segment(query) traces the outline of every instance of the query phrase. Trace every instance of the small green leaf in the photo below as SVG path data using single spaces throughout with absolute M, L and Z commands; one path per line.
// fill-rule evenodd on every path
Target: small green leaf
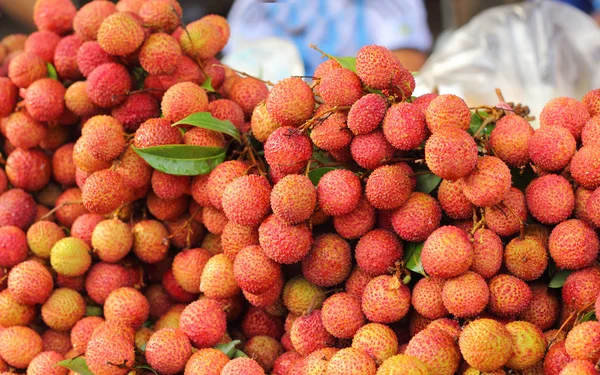
M 557 268 L 555 262 L 550 258 L 548 262 L 548 273 L 550 278 L 552 278 L 554 274 L 555 273 Z
M 309 178 L 313 184 L 313 185 L 317 186 L 320 180 L 323 176 L 325 174 L 328 172 L 337 169 L 334 167 L 321 167 L 323 168 L 318 168 L 310 171 L 308 175 Z
M 216 349 L 224 353 L 228 358 L 232 359 L 234 356 L 237 350 L 236 345 L 240 344 L 242 342 L 239 340 L 234 340 L 228 343 L 216 345 L 215 348 Z
M 66 359 L 62 361 L 57 363 L 57 365 L 64 367 L 77 373 L 83 375 L 94 375 L 89 369 L 85 361 L 85 357 L 81 356 L 71 359 Z
M 86 306 L 86 316 L 102 316 L 103 314 L 103 310 L 101 306 Z
M 154 323 L 150 320 L 148 320 L 143 323 L 143 327 L 150 328 L 153 324 Z
M 327 56 L 337 61 L 342 67 L 350 70 L 354 72 L 356 72 L 356 57 L 338 57 L 330 55 Z
M 417 191 L 425 193 L 431 193 L 439 185 L 441 181 L 441 177 L 438 176 L 432 173 L 426 174 L 420 174 L 416 176 L 417 181 L 416 188 Z
M 248 358 L 248 355 L 247 355 L 242 351 L 238 349 L 236 349 L 232 359 L 239 358 Z
M 560 288 L 564 285 L 566 278 L 570 275 L 572 271 L 568 270 L 562 270 L 557 272 L 556 272 L 550 281 L 549 286 L 551 288 Z
M 143 354 L 146 350 L 147 343 L 143 343 L 140 347 L 140 350 Z
M 228 120 L 220 120 L 215 118 L 208 112 L 197 112 L 173 124 L 172 126 L 183 125 L 189 125 L 219 132 L 229 135 L 238 141 L 241 141 L 240 134 L 237 128 Z
M 423 268 L 421 261 L 421 253 L 424 243 L 410 242 L 406 244 L 405 251 L 404 259 L 406 268 L 412 271 L 427 276 Z
M 48 73 L 48 77 L 55 80 L 58 80 L 58 75 L 56 70 L 52 63 L 46 62 L 46 65 Z
M 322 164 L 326 164 L 334 162 L 329 153 L 326 152 L 316 148 L 316 145 L 314 151 L 313 149 L 312 158 Z
M 592 310 L 584 315 L 579 321 L 580 323 L 597 320 L 596 315 L 594 310 Z
M 215 90 L 212 86 L 212 79 L 211 77 L 207 77 L 205 81 L 202 83 L 201 87 L 210 92 L 215 92 Z
M 209 173 L 218 165 L 224 161 L 226 154 L 226 149 L 222 148 L 208 147 L 203 147 L 191 145 L 165 145 L 141 149 L 133 147 L 134 151 L 155 169 L 168 174 L 176 175 L 195 176 Z
M 488 116 L 488 114 L 482 111 L 477 112 L 472 113 L 470 126 L 468 130 L 471 135 L 474 135 L 483 122 L 483 118 Z M 495 123 L 489 123 L 483 130 L 480 134 L 490 135 L 492 131 L 495 127 Z

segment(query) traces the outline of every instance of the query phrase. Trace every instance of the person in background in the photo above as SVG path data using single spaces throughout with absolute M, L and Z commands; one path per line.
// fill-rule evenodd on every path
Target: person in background
M 426 60 L 426 54 L 432 43 L 432 38 L 427 22 L 427 14 L 422 0 L 316 0 L 271 2 L 256 0 L 236 0 L 228 16 L 231 29 L 230 40 L 224 51 L 225 55 L 235 50 L 247 42 L 271 36 L 279 37 L 293 41 L 300 53 L 304 63 L 306 74 L 311 75 L 319 64 L 324 61 L 321 54 L 310 47 L 313 43 L 322 50 L 334 56 L 355 56 L 358 50 L 365 45 L 376 44 L 384 46 L 394 51 L 406 68 L 412 71 L 418 70 Z

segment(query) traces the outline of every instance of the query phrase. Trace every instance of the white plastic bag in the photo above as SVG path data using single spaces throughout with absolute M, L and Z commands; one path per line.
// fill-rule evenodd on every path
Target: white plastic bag
M 600 29 L 591 17 L 568 5 L 551 1 L 536 1 L 488 9 L 452 34 L 444 45 L 430 57 L 417 78 L 418 93 L 428 92 L 437 86 L 441 93 L 454 93 L 464 98 L 470 106 L 498 103 L 494 88 L 500 88 L 506 100 L 527 104 L 536 118 L 546 102 L 555 97 L 566 96 L 580 99 L 589 90 L 600 87 Z

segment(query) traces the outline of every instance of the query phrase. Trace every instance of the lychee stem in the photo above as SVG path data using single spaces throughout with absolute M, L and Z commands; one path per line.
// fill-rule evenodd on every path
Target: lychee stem
M 481 133 L 487 125 L 488 125 L 492 122 L 497 120 L 496 119 L 493 115 L 485 117 L 485 118 L 482 123 L 478 128 L 474 134 L 473 137 L 477 139 L 479 139 Z
M 220 66 L 224 68 L 230 69 L 232 71 L 236 72 L 236 73 L 245 77 L 252 78 L 260 81 L 270 86 L 274 86 L 276 85 L 272 82 L 268 80 L 264 80 L 260 78 L 256 77 L 244 72 L 234 69 L 230 67 L 227 67 L 223 65 L 213 64 L 215 66 Z
M 498 98 L 500 102 L 504 102 L 504 103 L 506 102 L 500 89 L 498 88 L 496 88 L 495 91 Z
M 70 205 L 78 204 L 82 204 L 82 201 L 66 201 L 68 202 L 64 202 L 58 205 L 52 209 L 40 218 L 39 221 L 42 221 L 46 219 L 56 212 L 57 211 L 65 206 Z
M 258 171 L 261 176 L 266 177 L 266 168 L 261 158 L 256 156 L 256 152 L 250 142 L 246 134 L 242 134 L 242 140 L 245 147 L 245 151 L 250 159 L 252 165 L 256 167 Z
M 301 133 L 315 126 L 317 121 L 321 120 L 322 121 L 326 120 L 329 116 L 336 112 L 348 110 L 352 107 L 349 106 L 335 106 L 325 111 L 318 116 L 317 117 L 313 117 L 308 120 L 298 128 L 300 133 Z

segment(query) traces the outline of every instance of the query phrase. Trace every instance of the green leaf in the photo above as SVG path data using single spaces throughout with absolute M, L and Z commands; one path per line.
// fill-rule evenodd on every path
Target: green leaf
M 103 314 L 103 310 L 101 306 L 86 306 L 86 316 L 102 316 Z
M 140 346 L 140 350 L 143 354 L 146 350 L 147 342 L 145 343 L 144 343 Z
M 421 253 L 424 243 L 410 242 L 406 244 L 405 249 L 404 261 L 405 261 L 406 268 L 412 271 L 427 276 L 423 268 L 421 261 Z
M 241 141 L 240 133 L 236 127 L 228 120 L 220 120 L 215 118 L 208 112 L 197 112 L 173 124 L 172 126 L 183 125 L 189 125 L 228 134 L 239 142 Z
M 326 164 L 334 162 L 329 153 L 326 152 L 319 149 L 315 149 L 312 154 L 312 158 L 322 164 Z
M 226 149 L 213 147 L 203 147 L 191 145 L 164 145 L 141 149 L 133 147 L 134 151 L 155 169 L 168 174 L 176 175 L 195 176 L 209 173 L 218 165 L 224 161 L 226 154 Z
M 557 272 L 556 272 L 550 281 L 549 286 L 551 288 L 560 288 L 564 285 L 566 278 L 573 272 L 569 270 L 562 270 Z
M 308 175 L 309 178 L 313 184 L 313 185 L 317 186 L 320 180 L 323 176 L 325 174 L 328 172 L 337 169 L 334 167 L 321 167 L 323 168 L 318 168 L 310 171 Z
M 46 65 L 48 73 L 48 77 L 55 80 L 58 80 L 58 75 L 56 70 L 52 63 L 46 62 Z
M 329 57 L 333 59 L 339 63 L 342 67 L 350 70 L 354 72 L 356 72 L 356 57 L 338 57 L 330 55 L 326 55 Z
M 248 358 L 248 355 L 247 355 L 242 351 L 238 349 L 236 349 L 232 359 L 239 358 Z
M 584 315 L 579 321 L 581 323 L 589 321 L 596 320 L 596 315 L 594 310 L 592 310 Z
M 216 349 L 224 353 L 227 357 L 231 359 L 235 357 L 234 356 L 237 350 L 236 345 L 240 344 L 242 342 L 239 340 L 234 340 L 228 343 L 215 345 L 215 349 Z
M 441 177 L 438 176 L 432 173 L 426 174 L 420 174 L 416 176 L 417 181 L 416 188 L 417 191 L 425 193 L 431 193 L 439 185 L 441 181 Z
M 209 77 L 202 83 L 201 87 L 210 92 L 215 92 L 215 90 L 212 86 L 212 79 L 213 78 Z
M 144 81 L 148 74 L 142 67 L 134 67 L 133 70 L 134 86 L 136 90 L 142 89 L 143 87 Z
M 94 375 L 89 369 L 85 361 L 85 357 L 81 356 L 71 359 L 66 359 L 62 361 L 57 363 L 57 365 L 64 367 L 77 373 L 83 375 Z
M 482 111 L 477 112 L 472 113 L 470 126 L 468 130 L 471 135 L 474 135 L 483 122 L 483 118 L 488 116 L 488 114 Z M 495 123 L 489 123 L 480 134 L 490 135 L 492 131 L 495 127 Z

